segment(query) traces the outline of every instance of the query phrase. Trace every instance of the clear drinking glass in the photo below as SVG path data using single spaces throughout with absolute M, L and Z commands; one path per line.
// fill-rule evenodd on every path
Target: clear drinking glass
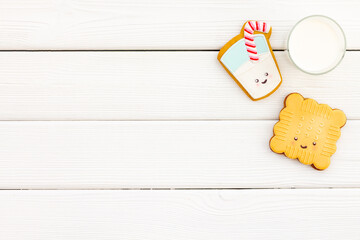
M 344 56 L 346 51 L 346 40 L 344 32 L 338 23 L 326 16 L 318 15 L 312 15 L 307 17 L 306 17 L 296 23 L 290 32 L 287 43 L 287 48 L 289 56 L 291 60 L 297 68 L 306 73 L 314 75 L 326 73 L 332 70 L 340 63 Z

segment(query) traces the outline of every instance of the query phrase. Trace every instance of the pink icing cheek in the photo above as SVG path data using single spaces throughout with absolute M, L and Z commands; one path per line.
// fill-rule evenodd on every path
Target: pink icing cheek
M 259 87 L 260 85 L 260 83 L 256 83 L 256 86 Z
M 268 77 L 271 78 L 274 76 L 271 74 L 269 74 Z

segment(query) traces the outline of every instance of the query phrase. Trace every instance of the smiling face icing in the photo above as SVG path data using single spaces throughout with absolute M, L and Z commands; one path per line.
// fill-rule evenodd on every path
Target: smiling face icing
M 270 146 L 273 151 L 277 153 L 283 153 L 288 157 L 292 159 L 299 159 L 300 162 L 307 165 L 313 164 L 317 169 L 324 169 L 328 167 L 330 163 L 330 156 L 336 152 L 336 142 L 341 134 L 340 129 L 346 122 L 346 116 L 341 110 L 335 109 L 331 109 L 327 104 L 318 104 L 314 99 L 305 99 L 299 94 L 295 93 L 290 95 L 286 98 L 285 107 L 280 113 L 280 121 L 274 125 L 274 135 L 270 142 Z
M 262 34 L 257 34 L 253 36 L 256 44 L 259 60 L 255 62 L 250 61 L 249 55 L 246 49 L 244 39 L 240 40 L 231 46 L 222 57 L 220 60 L 233 76 L 243 87 L 251 97 L 255 100 L 259 99 L 271 93 L 281 82 L 281 77 L 266 40 Z
M 281 80 L 278 70 L 274 61 L 270 53 L 259 54 L 259 61 L 255 63 L 249 61 L 244 64 L 238 69 L 234 73 L 235 78 L 239 81 L 249 94 L 255 99 L 265 96 L 273 91 L 277 87 Z

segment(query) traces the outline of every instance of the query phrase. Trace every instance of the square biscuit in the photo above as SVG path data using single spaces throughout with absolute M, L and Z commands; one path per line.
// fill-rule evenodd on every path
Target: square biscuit
M 312 165 L 317 169 L 322 170 L 327 168 L 330 164 L 330 157 L 336 152 L 336 142 L 341 135 L 340 128 L 344 126 L 346 122 L 346 117 L 342 110 L 334 109 L 325 104 L 318 104 L 314 99 L 304 99 L 299 93 L 292 93 L 285 99 L 285 106 L 281 111 L 279 116 L 280 120 L 274 125 L 274 135 L 270 141 L 270 146 L 271 150 L 277 153 L 282 153 L 292 159 L 297 159 L 302 163 L 308 165 Z

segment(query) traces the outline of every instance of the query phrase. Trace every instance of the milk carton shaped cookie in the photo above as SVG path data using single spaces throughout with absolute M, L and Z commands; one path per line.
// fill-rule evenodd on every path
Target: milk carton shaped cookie
M 281 85 L 282 79 L 276 60 L 269 42 L 269 40 L 271 33 L 271 26 L 264 22 L 256 21 L 249 21 L 244 24 L 241 33 L 229 41 L 220 51 L 218 55 L 218 59 L 223 66 L 235 81 L 252 100 L 256 101 L 264 98 L 272 94 Z

